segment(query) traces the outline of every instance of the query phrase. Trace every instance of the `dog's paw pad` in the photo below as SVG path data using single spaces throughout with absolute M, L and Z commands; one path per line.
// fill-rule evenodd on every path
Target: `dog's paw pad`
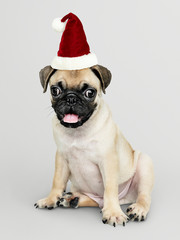
M 79 199 L 80 198 L 76 197 L 70 201 L 70 207 L 75 208 L 79 207 L 78 206 Z
M 139 222 L 140 221 L 144 221 L 146 217 L 148 212 L 144 207 L 137 203 L 133 203 L 135 204 L 130 205 L 127 209 L 126 211 L 128 216 L 131 221 L 135 221 Z
M 54 209 L 54 207 L 49 207 L 45 206 L 45 209 L 46 207 L 49 211 L 50 210 Z
M 56 202 L 57 206 L 62 207 L 70 207 L 69 201 L 63 197 L 64 198 L 60 198 L 57 202 L 57 204 Z
M 73 193 L 69 192 L 68 193 L 64 193 L 62 198 L 59 198 L 59 199 L 56 204 L 58 204 L 56 205 L 62 207 L 66 207 L 77 208 L 78 206 L 79 198 L 74 196 Z

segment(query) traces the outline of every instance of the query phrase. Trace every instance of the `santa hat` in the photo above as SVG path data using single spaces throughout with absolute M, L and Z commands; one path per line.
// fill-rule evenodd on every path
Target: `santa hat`
M 90 50 L 82 24 L 78 17 L 72 13 L 69 13 L 61 19 L 59 18 L 54 19 L 54 20 L 52 24 L 53 29 L 59 32 L 63 32 L 57 55 L 53 60 L 51 64 L 51 67 L 55 69 L 66 70 L 76 70 L 90 67 L 97 64 L 97 58 L 95 54 L 90 52 Z

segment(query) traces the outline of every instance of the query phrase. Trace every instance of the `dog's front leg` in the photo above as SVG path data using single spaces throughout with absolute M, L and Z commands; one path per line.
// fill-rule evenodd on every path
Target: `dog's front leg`
M 60 152 L 57 151 L 56 153 L 55 170 L 53 182 L 53 185 L 50 194 L 45 198 L 38 201 L 35 205 L 36 208 L 45 208 L 52 209 L 56 207 L 57 207 L 57 202 L 59 197 L 60 198 L 61 197 L 63 193 L 66 188 L 66 186 L 69 176 L 69 169 L 67 163 L 63 158 Z
M 119 165 L 118 158 L 115 153 L 114 155 L 111 153 L 106 156 L 106 157 L 103 163 L 100 167 L 101 173 L 103 178 L 104 186 L 104 206 L 102 210 L 103 216 L 103 220 L 102 218 L 103 223 L 107 223 L 111 225 L 116 226 L 116 224 L 123 224 L 124 227 L 126 222 L 128 218 L 127 217 L 123 212 L 120 207 L 119 201 L 118 198 L 118 171 Z

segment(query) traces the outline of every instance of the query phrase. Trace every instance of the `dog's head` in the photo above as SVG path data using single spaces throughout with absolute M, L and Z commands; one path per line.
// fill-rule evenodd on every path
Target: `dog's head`
M 57 117 L 62 125 L 69 128 L 76 128 L 82 125 L 90 118 L 93 113 L 98 107 L 100 100 L 102 90 L 105 94 L 105 90 L 110 83 L 111 79 L 111 75 L 110 71 L 106 68 L 100 65 L 96 65 L 92 67 L 80 70 L 58 70 L 54 69 L 50 66 L 47 66 L 40 71 L 40 78 L 41 84 L 45 93 L 49 82 L 50 87 L 52 107 L 56 113 Z

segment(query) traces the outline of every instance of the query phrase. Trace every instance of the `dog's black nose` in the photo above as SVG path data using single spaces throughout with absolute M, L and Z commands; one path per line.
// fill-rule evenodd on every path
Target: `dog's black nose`
M 68 94 L 66 99 L 67 103 L 67 104 L 71 106 L 76 105 L 77 101 L 77 96 L 74 94 Z

